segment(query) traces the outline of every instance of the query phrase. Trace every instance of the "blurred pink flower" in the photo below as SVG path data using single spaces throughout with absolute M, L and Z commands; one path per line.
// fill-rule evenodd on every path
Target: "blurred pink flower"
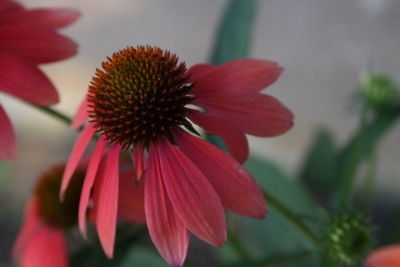
M 400 247 L 399 243 L 394 245 L 386 246 L 373 251 L 373 252 L 369 254 L 366 260 L 366 267 L 400 267 Z
M 189 231 L 206 242 L 218 247 L 226 243 L 226 226 L 224 208 L 241 215 L 264 219 L 267 209 L 263 196 L 251 174 L 240 165 L 248 158 L 248 145 L 245 133 L 260 136 L 273 136 L 283 134 L 293 126 L 293 114 L 274 97 L 259 92 L 277 80 L 282 71 L 278 64 L 270 61 L 250 59 L 237 60 L 218 66 L 203 64 L 196 65 L 187 71 L 183 63 L 179 64 L 176 56 L 158 48 L 140 46 L 136 48 L 129 47 L 116 53 L 102 64 L 103 70 L 97 70 L 90 86 L 88 96 L 81 104 L 72 127 L 78 128 L 90 117 L 91 119 L 78 138 L 72 150 L 63 179 L 61 196 L 68 186 L 69 181 L 88 144 L 97 131 L 100 135 L 89 163 L 88 172 L 85 178 L 80 205 L 80 229 L 85 235 L 85 215 L 92 185 L 101 182 L 100 189 L 94 193 L 94 205 L 97 210 L 96 224 L 100 240 L 106 255 L 111 258 L 113 253 L 117 212 L 119 153 L 133 147 L 132 158 L 136 172 L 131 180 L 144 180 L 144 197 L 146 221 L 152 241 L 168 263 L 174 266 L 181 266 L 185 260 L 189 239 Z M 195 132 L 189 120 L 200 126 L 207 132 L 221 136 L 233 158 L 215 146 L 185 131 L 182 127 Z M 106 160 L 101 163 L 100 159 L 105 150 Z M 206 112 L 195 110 L 193 105 L 202 108 Z
M 65 201 L 61 203 L 58 196 L 64 169 L 64 165 L 58 165 L 48 171 L 39 179 L 34 193 L 27 205 L 25 213 L 25 219 L 20 232 L 14 245 L 14 257 L 18 262 L 21 267 L 69 267 L 68 252 L 65 231 L 77 225 L 78 209 L 79 199 L 84 175 L 84 171 L 81 167 L 75 172 L 71 185 L 67 191 Z M 132 171 L 125 171 L 121 173 L 119 213 L 118 217 L 126 222 L 136 224 L 145 224 L 144 205 L 144 189 L 142 183 L 136 184 L 131 181 Z M 96 215 L 97 210 L 93 207 L 88 215 L 95 222 Z
M 80 15 L 77 11 L 69 9 L 25 9 L 22 5 L 10 0 L 0 0 L 0 90 L 23 100 L 34 104 L 46 106 L 57 103 L 59 99 L 57 92 L 53 84 L 38 67 L 38 64 L 53 62 L 68 58 L 76 54 L 77 50 L 77 44 L 70 39 L 58 33 L 57 30 L 70 24 L 76 20 Z M 16 150 L 16 138 L 10 120 L 0 104 L 0 160 L 10 160 L 15 158 Z

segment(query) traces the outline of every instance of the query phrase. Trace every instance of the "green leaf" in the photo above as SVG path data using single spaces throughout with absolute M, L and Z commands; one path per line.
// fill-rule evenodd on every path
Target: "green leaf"
M 252 34 L 253 25 L 256 13 L 257 4 L 257 0 L 230 0 L 228 4 L 219 26 L 216 36 L 211 57 L 210 62 L 214 64 L 221 64 L 231 60 L 247 57 L 249 53 Z
M 315 266 L 309 261 L 297 256 L 308 254 L 307 252 L 315 250 L 315 245 L 298 229 L 296 225 L 289 221 L 272 203 L 267 201 L 269 208 L 269 212 L 264 220 L 259 220 L 236 216 L 231 216 L 233 217 L 229 224 L 230 230 L 235 232 L 242 245 L 250 252 L 252 260 L 248 262 L 248 265 L 241 266 L 274 266 L 274 261 L 283 263 L 285 255 L 294 259 L 287 259 L 294 262 L 278 266 Z M 312 229 L 318 229 L 321 215 L 318 208 L 301 185 L 284 173 L 274 164 L 270 162 L 251 157 L 246 166 L 256 179 L 262 189 L 272 193 L 271 195 L 279 197 L 279 201 L 289 208 L 302 219 L 305 224 Z M 237 262 L 241 259 L 229 252 L 235 249 L 229 239 L 223 253 L 218 253 L 220 260 L 226 266 L 239 266 Z
M 337 153 L 332 134 L 328 131 L 324 129 L 320 129 L 315 135 L 309 150 L 306 155 L 300 175 L 301 180 L 309 189 L 316 198 L 323 201 L 328 200 L 332 193 L 337 183 L 335 177 L 336 152 Z
M 352 188 L 356 173 L 360 165 L 373 151 L 382 137 L 395 125 L 400 116 L 400 108 L 398 108 L 390 113 L 380 114 L 370 122 L 363 127 L 361 127 L 354 135 L 338 156 L 337 175 L 338 182 L 336 202 L 337 205 L 341 205 L 349 200 L 353 188 Z

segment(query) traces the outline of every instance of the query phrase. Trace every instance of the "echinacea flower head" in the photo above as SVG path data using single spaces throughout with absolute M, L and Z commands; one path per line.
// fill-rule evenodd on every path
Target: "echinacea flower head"
M 39 105 L 47 106 L 57 103 L 59 99 L 56 89 L 52 83 L 38 67 L 39 64 L 54 62 L 71 57 L 77 53 L 77 46 L 75 42 L 68 38 L 58 33 L 59 29 L 69 25 L 75 21 L 80 15 L 77 11 L 69 9 L 47 9 L 43 8 L 33 9 L 27 9 L 15 1 L 7 0 L 0 0 L 0 91 L 4 92 L 27 102 Z M 0 160 L 10 160 L 14 158 L 16 153 L 16 141 L 14 132 L 10 121 L 2 106 L 0 104 Z
M 64 199 L 61 203 L 59 196 L 62 176 L 65 168 L 65 164 L 60 164 L 51 168 L 39 178 L 32 196 L 27 204 L 24 224 L 18 236 L 14 246 L 14 257 L 18 262 L 21 267 L 68 267 L 68 252 L 66 242 L 66 232 L 76 226 L 78 222 L 78 209 L 82 186 L 85 175 L 85 167 L 81 166 L 75 171 L 65 195 Z M 144 207 L 144 189 L 142 181 L 136 184 L 130 182 L 133 175 L 131 170 L 121 172 L 120 193 L 119 199 L 118 218 L 128 223 L 133 224 L 141 224 L 145 223 Z M 96 218 L 96 210 L 92 208 L 88 217 Z
M 400 245 L 398 244 L 393 244 L 395 245 L 391 245 L 380 248 L 373 251 L 367 256 L 366 261 L 366 267 L 400 267 Z
M 264 218 L 267 208 L 262 194 L 251 174 L 240 165 L 248 158 L 248 145 L 245 133 L 260 136 L 276 136 L 284 133 L 293 126 L 293 114 L 274 97 L 259 92 L 274 82 L 283 70 L 277 63 L 265 60 L 247 59 L 232 61 L 222 65 L 198 64 L 189 69 L 173 54 L 156 47 L 139 46 L 127 48 L 115 53 L 104 62 L 93 78 L 87 96 L 76 113 L 73 127 L 77 128 L 89 120 L 73 147 L 64 176 L 61 191 L 61 198 L 68 185 L 69 180 L 94 133 L 100 136 L 90 160 L 82 191 L 79 215 L 80 230 L 85 234 L 85 215 L 93 184 L 99 189 L 93 198 L 97 216 L 96 225 L 101 243 L 107 256 L 112 258 L 115 235 L 119 179 L 118 170 L 120 151 L 130 152 L 135 171 L 132 180 L 144 180 L 144 198 L 146 222 L 153 242 L 166 261 L 173 266 L 181 266 L 186 256 L 190 232 L 206 242 L 218 247 L 226 242 L 226 226 L 224 208 L 241 215 L 257 218 Z M 198 137 L 193 124 L 200 126 L 207 132 L 221 137 L 231 155 Z M 104 153 L 106 159 L 100 160 Z
M 65 194 L 65 201 L 61 203 L 58 197 L 61 179 L 64 169 L 64 165 L 57 165 L 41 176 L 37 184 L 33 195 L 29 201 L 26 210 L 25 221 L 16 241 L 14 247 L 14 256 L 19 263 L 21 267 L 32 267 L 36 266 L 51 267 L 64 267 L 68 266 L 68 253 L 64 231 L 72 226 L 76 225 L 78 204 L 84 176 L 84 171 L 80 168 L 76 171 L 71 180 L 71 184 Z

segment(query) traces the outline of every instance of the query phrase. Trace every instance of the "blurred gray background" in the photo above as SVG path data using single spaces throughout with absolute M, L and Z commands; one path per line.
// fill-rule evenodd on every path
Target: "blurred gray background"
M 302 161 L 305 151 L 317 127 L 324 126 L 334 130 L 338 143 L 343 143 L 357 125 L 357 109 L 351 99 L 356 90 L 360 72 L 368 67 L 391 76 L 400 84 L 400 0 L 265 0 L 259 2 L 258 17 L 256 21 L 251 57 L 277 60 L 285 69 L 283 76 L 266 91 L 277 97 L 295 113 L 295 127 L 284 136 L 268 139 L 250 137 L 251 152 L 274 161 L 291 173 L 295 173 Z M 82 17 L 72 26 L 62 31 L 80 44 L 79 54 L 72 59 L 44 66 L 44 70 L 56 85 L 61 96 L 61 103 L 54 107 L 72 116 L 83 96 L 94 71 L 107 56 L 123 47 L 148 44 L 171 50 L 189 65 L 207 61 L 216 27 L 226 1 L 214 0 L 23 0 L 28 7 L 71 7 L 82 11 Z M 30 191 L 37 176 L 50 165 L 67 159 L 76 134 L 63 124 L 2 93 L 0 98 L 12 120 L 18 137 L 18 159 L 11 163 L 1 162 L 0 197 L 1 203 L 8 205 L 1 210 L 20 210 Z M 399 151 L 400 127 L 396 127 L 384 140 L 379 149 L 379 186 L 383 190 L 396 194 L 400 185 Z

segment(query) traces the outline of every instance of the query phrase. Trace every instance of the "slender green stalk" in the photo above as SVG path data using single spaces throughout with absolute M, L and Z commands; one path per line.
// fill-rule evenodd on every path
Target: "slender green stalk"
M 369 156 L 368 161 L 367 171 L 364 184 L 364 203 L 365 209 L 367 212 L 370 208 L 373 200 L 373 196 L 375 184 L 376 175 L 377 157 L 375 153 L 371 153 Z
M 68 116 L 58 111 L 57 111 L 50 107 L 41 106 L 34 104 L 29 103 L 31 106 L 53 117 L 63 122 L 69 126 L 72 122 L 72 119 Z
M 306 237 L 315 244 L 319 244 L 319 239 L 303 221 L 290 209 L 284 204 L 280 201 L 271 195 L 271 194 L 264 190 L 262 190 L 264 196 L 269 204 L 273 205 L 279 212 L 295 225 L 300 231 L 304 233 Z

